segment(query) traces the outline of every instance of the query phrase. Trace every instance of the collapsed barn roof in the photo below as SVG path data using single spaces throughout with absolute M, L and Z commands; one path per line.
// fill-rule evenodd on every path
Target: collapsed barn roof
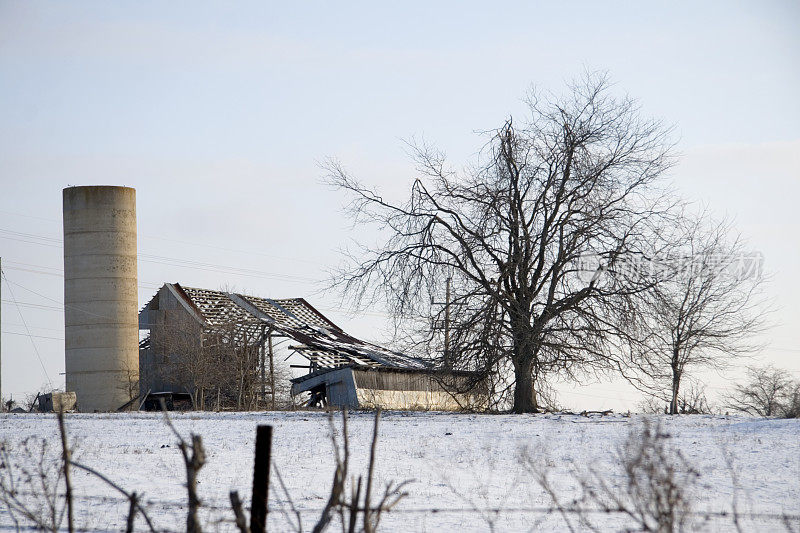
M 336 368 L 349 365 L 379 369 L 433 370 L 434 366 L 430 361 L 406 355 L 356 338 L 348 334 L 323 315 L 303 298 L 281 299 L 271 299 L 213 290 L 185 287 L 177 283 L 166 283 L 162 289 L 167 289 L 204 328 L 212 330 L 234 323 L 239 327 L 248 328 L 255 332 L 264 328 L 269 334 L 288 337 L 300 344 L 289 347 L 310 361 L 312 370 L 330 368 Z M 149 312 L 158 310 L 158 294 L 140 311 L 140 329 L 150 329 L 154 323 Z

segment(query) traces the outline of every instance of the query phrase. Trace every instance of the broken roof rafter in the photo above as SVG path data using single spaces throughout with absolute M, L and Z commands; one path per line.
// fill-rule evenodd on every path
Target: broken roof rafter
M 250 337 L 265 329 L 269 335 L 288 337 L 303 345 L 290 347 L 318 366 L 335 367 L 353 364 L 360 366 L 425 370 L 434 368 L 430 361 L 404 355 L 350 336 L 302 298 L 275 300 L 213 290 L 184 287 L 176 283 L 165 285 L 204 327 L 213 330 L 236 324 L 244 329 L 243 337 Z

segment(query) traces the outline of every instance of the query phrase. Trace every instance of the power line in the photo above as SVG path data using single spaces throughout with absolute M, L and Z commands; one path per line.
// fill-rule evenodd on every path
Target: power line
M 63 270 L 53 267 L 42 265 L 12 261 L 6 261 L 13 264 L 33 267 L 41 269 L 49 269 L 56 272 L 39 272 L 32 269 L 28 269 L 16 267 L 5 267 L 9 269 L 20 271 L 36 272 L 54 276 L 63 277 Z M 388 313 L 375 311 L 360 311 L 358 315 L 381 317 L 391 317 L 392 315 Z M 348 313 L 352 311 L 350 310 L 338 307 L 319 307 L 320 311 L 335 312 L 341 312 Z M 160 288 L 160 285 L 155 285 L 140 283 L 137 285 L 141 288 L 156 289 Z M 45 296 L 35 292 L 20 285 L 20 287 L 24 288 L 54 302 L 61 304 L 62 302 Z
M 52 306 L 27 302 L 16 302 L 11 300 L 7 300 L 3 299 L 1 303 L 14 304 L 23 307 L 27 307 L 36 309 L 55 310 L 59 311 L 63 311 L 63 308 L 61 307 Z
M 31 329 L 36 330 L 62 331 L 63 331 L 64 327 L 57 328 L 53 328 L 41 326 L 29 326 Z M 2 323 L 3 326 L 7 326 L 24 327 L 24 324 L 4 321 Z
M 179 243 L 194 246 L 252 255 L 258 255 L 283 260 L 300 262 L 317 265 L 325 266 L 325 263 L 306 259 L 281 256 L 270 254 L 264 252 L 225 247 L 203 243 L 146 234 L 138 234 L 138 236 L 148 239 Z M 58 219 L 32 216 L 13 212 L 0 210 L 0 213 L 57 223 L 62 221 Z M 46 239 L 57 240 L 51 237 L 42 237 Z M 5 232 L 11 230 L 1 230 Z
M 12 284 L 17 286 L 27 291 L 53 302 L 61 304 L 64 308 L 68 308 L 93 316 L 100 318 L 112 319 L 112 317 L 91 312 L 86 310 L 79 307 L 74 306 L 49 297 L 15 282 L 10 282 L 6 277 L 6 281 L 9 285 Z
M 197 270 L 241 276 L 276 280 L 295 283 L 318 283 L 320 279 L 306 277 L 223 265 L 150 254 L 142 253 L 137 255 L 141 262 L 190 268 Z M 45 246 L 61 248 L 61 239 L 7 230 L 0 228 L 0 233 L 6 233 L 13 236 L 0 235 L 0 238 Z M 48 274 L 44 272 L 39 273 Z
M 48 275 L 61 278 L 63 279 L 63 272 L 49 272 L 23 268 L 15 267 L 6 267 L 5 270 L 10 270 Z M 148 289 L 156 289 L 160 288 L 160 285 L 149 283 L 137 283 L 137 288 Z
M 4 330 L 2 332 L 3 334 L 14 335 L 33 337 L 33 338 L 48 339 L 64 341 L 64 338 L 56 337 L 43 336 L 37 335 L 32 335 L 28 333 L 11 332 Z M 49 381 L 49 376 L 48 379 Z
M 252 251 L 230 248 L 207 244 L 169 238 L 152 236 L 153 235 L 142 234 L 142 236 L 149 239 L 173 242 L 199 247 L 246 254 L 259 255 L 275 259 L 301 262 L 321 266 L 325 266 L 325 264 L 321 262 L 298 258 L 293 258 L 269 254 L 262 252 Z
M 184 259 L 148 254 L 138 254 L 141 261 L 157 264 L 190 268 L 203 271 L 266 279 L 273 279 L 281 281 L 296 283 L 319 283 L 318 279 L 306 277 L 248 269 Z M 61 248 L 63 239 L 49 236 L 22 232 L 0 228 L 1 238 L 41 245 Z M 313 264 L 322 264 L 317 262 L 296 258 L 291 258 L 276 256 L 259 252 L 240 250 L 176 239 L 144 235 L 148 238 L 172 242 L 176 242 L 188 245 L 258 255 L 280 259 L 298 261 Z M 33 267 L 34 269 L 15 267 L 5 267 L 14 270 L 63 277 L 63 270 L 53 267 L 10 261 L 14 264 Z M 767 347 L 763 351 L 800 353 L 800 348 Z M 390 314 L 372 311 L 361 311 L 361 315 L 380 317 L 390 317 Z M 0 211 L 8 214 L 51 221 L 57 220 L 4 211 Z M 28 303 L 22 303 L 18 305 L 44 309 L 62 309 Z M 592 395 L 573 392 L 573 394 L 613 400 L 621 399 L 606 396 Z M 321 308 L 321 310 L 331 312 L 349 312 L 349 310 L 340 308 Z M 156 289 L 161 285 L 138 284 L 139 288 Z M 61 304 L 61 302 L 32 291 L 49 300 Z M 48 272 L 35 269 L 48 269 L 54 272 Z
M 17 237 L 22 238 L 29 238 L 33 239 L 40 240 L 61 244 L 62 239 L 56 237 L 52 237 L 44 235 L 21 232 L 16 231 L 3 228 L 0 228 L 0 232 L 10 234 Z
M 10 282 L 4 274 L 4 278 L 9 286 L 12 284 L 40 297 L 60 305 L 58 307 L 44 304 L 37 304 L 26 302 L 18 302 L 15 300 L 11 301 L 3 300 L 3 302 L 10 303 L 14 303 L 17 307 L 19 312 L 19 306 L 27 306 L 35 309 L 63 311 L 67 308 L 73 309 L 82 313 L 101 318 L 112 319 L 112 317 L 95 313 L 63 302 L 59 300 L 55 299 L 15 282 Z M 172 327 L 164 325 L 163 327 L 180 331 L 179 327 Z M 49 338 L 56 339 L 53 337 L 39 336 L 42 338 Z M 11 334 L 22 335 L 18 333 L 7 332 Z M 29 336 L 30 331 L 26 326 Z
M 16 308 L 21 319 L 24 325 L 32 344 L 38 360 L 43 371 L 52 389 L 53 384 L 47 372 L 36 344 L 32 336 L 19 306 L 17 304 Z M 0 274 L 5 280 L 12 298 L 12 300 L 16 305 L 16 299 L 12 289 L 11 284 L 7 278 L 4 271 L 0 270 Z
M 7 260 L 6 263 L 8 263 L 30 267 L 42 268 L 46 269 L 53 270 L 60 272 L 64 271 L 59 267 L 53 267 L 42 265 L 27 263 L 11 260 Z
M 139 254 L 140 261 L 173 266 L 187 267 L 192 269 L 212 272 L 232 274 L 240 276 L 261 278 L 300 283 L 317 283 L 321 280 L 314 278 L 277 273 L 214 264 L 190 260 L 186 260 L 148 254 Z

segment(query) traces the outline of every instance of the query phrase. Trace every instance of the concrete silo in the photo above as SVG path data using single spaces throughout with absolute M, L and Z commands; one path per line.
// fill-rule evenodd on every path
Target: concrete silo
M 80 186 L 63 189 L 65 342 L 66 390 L 76 392 L 79 409 L 84 412 L 116 410 L 138 393 L 138 302 L 137 279 L 137 238 L 135 189 L 117 186 Z

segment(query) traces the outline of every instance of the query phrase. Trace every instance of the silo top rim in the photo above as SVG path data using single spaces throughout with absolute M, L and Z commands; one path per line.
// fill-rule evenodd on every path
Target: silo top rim
M 130 210 L 132 215 L 135 211 L 136 189 L 130 187 L 99 185 L 91 186 L 76 186 L 63 189 L 63 206 L 64 212 L 88 209 L 104 209 L 108 208 Z
M 126 190 L 127 189 L 135 191 L 135 188 L 131 187 L 115 185 L 84 185 L 82 186 L 72 186 L 64 188 L 63 191 L 68 191 L 81 189 L 84 190 L 99 189 L 103 189 L 107 190 L 114 189 Z

